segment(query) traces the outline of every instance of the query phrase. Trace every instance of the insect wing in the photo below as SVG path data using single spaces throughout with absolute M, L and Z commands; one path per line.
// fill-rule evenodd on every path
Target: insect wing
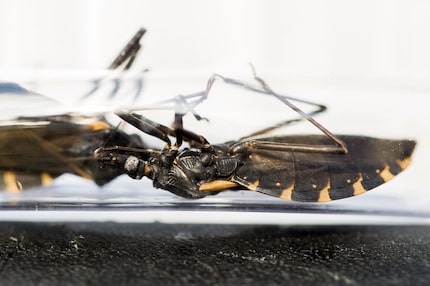
M 255 191 L 289 200 L 312 202 L 321 202 L 335 200 L 361 194 L 390 180 L 409 165 L 416 142 L 411 140 L 389 140 L 355 136 L 338 136 L 348 147 L 348 154 L 313 153 L 297 152 L 284 152 L 261 150 L 254 150 L 234 176 L 233 181 Z M 272 141 L 317 145 L 319 144 L 328 144 L 326 136 L 301 136 L 266 138 L 265 141 Z
M 97 184 L 104 184 L 122 173 L 118 170 L 111 168 L 100 169 L 100 165 L 93 157 L 94 150 L 101 146 L 110 139 L 115 144 L 139 145 L 140 141 L 112 127 L 106 122 L 95 117 L 78 117 L 66 115 L 56 116 L 24 118 L 18 119 L 8 125 L 0 126 L 0 170 L 3 184 L 2 188 L 11 190 L 48 184 L 54 178 L 65 173 L 72 173 L 88 179 L 94 180 Z

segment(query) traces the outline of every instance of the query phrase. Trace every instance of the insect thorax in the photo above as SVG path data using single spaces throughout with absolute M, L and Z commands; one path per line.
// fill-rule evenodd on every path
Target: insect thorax
M 183 149 L 176 157 L 172 164 L 164 165 L 159 161 L 150 163 L 151 175 L 155 187 L 167 190 L 180 196 L 188 198 L 201 198 L 207 195 L 216 193 L 200 192 L 199 189 L 200 185 L 204 183 L 219 179 L 226 179 L 232 176 L 239 164 L 238 160 L 229 156 L 223 152 L 218 152 L 211 154 L 192 149 Z

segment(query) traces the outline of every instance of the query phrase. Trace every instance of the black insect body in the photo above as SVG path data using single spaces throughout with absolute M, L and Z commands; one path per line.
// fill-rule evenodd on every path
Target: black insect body
M 396 141 L 356 136 L 338 136 L 348 147 L 348 154 L 294 152 L 253 149 L 249 148 L 242 153 L 243 148 L 238 148 L 243 142 L 238 142 L 212 146 L 214 150 L 209 154 L 198 149 L 186 149 L 176 152 L 166 149 L 157 154 L 142 157 L 137 153 L 130 155 L 121 154 L 112 149 L 99 150 L 96 156 L 105 163 L 116 165 L 133 178 L 139 179 L 145 176 L 152 179 L 155 187 L 167 190 L 177 195 L 187 198 L 200 198 L 218 193 L 219 191 L 233 189 L 247 189 L 288 200 L 315 202 L 322 202 L 349 197 L 361 194 L 390 180 L 409 165 L 415 142 L 411 140 Z M 268 138 L 264 139 L 278 142 L 323 144 L 327 142 L 326 136 L 297 136 Z
M 204 137 L 182 128 L 182 114 L 175 114 L 174 128 L 172 129 L 154 122 L 138 114 L 122 112 L 117 114 L 124 120 L 142 131 L 166 142 L 166 149 L 158 150 L 120 146 L 98 149 L 94 156 L 105 165 L 110 165 L 120 169 L 131 177 L 137 179 L 147 177 L 152 180 L 155 187 L 163 189 L 185 198 L 200 198 L 226 190 L 246 189 L 289 200 L 312 202 L 324 202 L 359 195 L 390 180 L 408 166 L 416 143 L 412 140 L 392 140 L 346 135 L 336 136 L 323 127 L 308 114 L 304 113 L 290 102 L 291 98 L 274 93 L 262 79 L 256 78 L 262 85 L 263 89 L 252 88 L 235 80 L 223 78 L 224 81 L 273 96 L 288 105 L 322 131 L 325 135 L 316 135 L 272 137 L 252 139 L 256 136 L 298 120 L 286 121 L 238 140 L 217 145 L 211 145 Z M 183 139 L 189 143 L 190 148 L 180 149 Z M 168 136 L 176 137 L 176 143 L 172 145 Z M 319 105 L 319 111 L 326 110 Z M 209 86 L 214 81 L 210 79 Z
M 226 186 L 233 187 L 238 186 L 236 183 L 227 181 L 240 164 L 240 160 L 227 154 L 227 145 L 214 145 L 211 153 L 203 152 L 199 149 L 184 149 L 180 151 L 176 149 L 166 149 L 157 154 L 153 154 L 149 157 L 142 157 L 137 153 L 133 155 L 127 155 L 118 153 L 116 148 L 102 148 L 96 151 L 96 157 L 106 164 L 110 164 L 118 167 L 131 177 L 135 179 L 140 179 L 145 176 L 153 180 L 154 187 L 164 189 L 182 197 L 189 198 L 202 198 L 216 191 L 227 188 Z M 211 189 L 204 190 L 204 188 L 212 185 Z

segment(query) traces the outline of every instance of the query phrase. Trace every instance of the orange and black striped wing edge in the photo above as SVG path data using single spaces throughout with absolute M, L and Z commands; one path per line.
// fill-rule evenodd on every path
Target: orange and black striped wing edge
M 282 199 L 307 202 L 325 202 L 350 197 L 364 193 L 390 180 L 402 171 L 410 164 L 412 155 L 416 142 L 412 140 L 390 140 L 356 136 L 339 136 L 346 144 L 348 148 L 348 154 L 335 154 L 267 151 L 259 150 L 252 152 L 244 162 L 243 166 L 237 171 L 232 180 L 237 183 L 251 190 L 278 197 Z M 270 138 L 269 140 L 286 141 L 294 143 L 311 144 L 325 144 L 326 137 L 314 135 L 316 136 L 302 136 Z

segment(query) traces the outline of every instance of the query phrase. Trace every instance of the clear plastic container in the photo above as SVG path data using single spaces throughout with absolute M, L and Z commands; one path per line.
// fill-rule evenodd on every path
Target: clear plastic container
M 427 189 L 425 170 L 429 160 L 429 153 L 425 148 L 429 135 L 426 126 L 428 114 L 422 110 L 420 92 L 409 93 L 407 98 L 391 83 L 370 84 L 366 83 L 328 82 L 319 80 L 290 78 L 278 74 L 264 78 L 277 92 L 327 105 L 329 111 L 315 118 L 333 133 L 363 135 L 383 138 L 416 139 L 418 143 L 411 166 L 391 181 L 363 195 L 326 203 L 306 203 L 286 201 L 250 191 L 227 191 L 198 200 L 183 199 L 166 191 L 154 188 L 151 181 L 145 178 L 137 182 L 124 174 L 101 187 L 93 182 L 70 174 L 65 174 L 56 179 L 52 185 L 45 187 L 36 187 L 17 192 L 0 191 L 0 220 L 9 221 L 102 221 L 139 222 L 249 224 L 430 224 L 430 194 Z M 208 75 L 196 74 L 141 73 L 114 74 L 107 71 L 30 71 L 0 72 L 3 90 L 0 94 L 2 104 L 1 127 L 14 125 L 17 117 L 36 117 L 69 113 L 91 116 L 104 114 L 114 127 L 119 121 L 111 112 L 121 109 L 135 109 L 155 121 L 169 126 L 173 121 L 172 99 L 181 94 L 185 95 L 205 91 Z M 207 100 L 195 107 L 195 112 L 209 120 L 198 121 L 190 113 L 183 119 L 186 128 L 204 136 L 212 143 L 220 143 L 240 138 L 254 131 L 285 119 L 298 117 L 293 111 L 272 97 L 216 82 Z M 303 134 L 320 132 L 306 122 L 279 130 L 280 134 Z M 162 148 L 164 143 L 141 133 L 134 128 L 122 125 L 124 132 L 141 134 L 144 142 L 155 148 Z M 17 83 L 29 92 L 24 92 L 18 88 L 5 82 Z M 405 99 L 413 105 L 405 109 Z M 255 85 L 251 78 L 244 81 Z M 308 106 L 299 104 L 305 111 Z M 28 158 L 29 166 L 33 158 Z M 417 122 L 417 113 L 421 118 Z

